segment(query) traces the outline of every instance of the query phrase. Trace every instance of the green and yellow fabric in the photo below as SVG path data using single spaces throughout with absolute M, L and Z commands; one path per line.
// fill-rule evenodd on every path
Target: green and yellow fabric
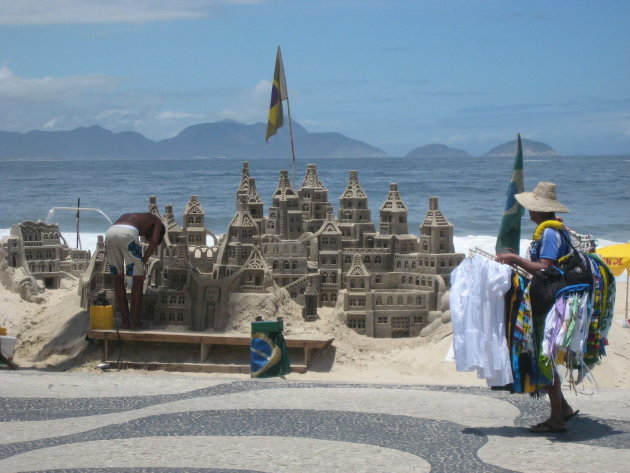
M 276 321 L 260 321 L 252 322 L 252 329 L 250 348 L 250 366 L 252 378 L 263 378 L 281 376 L 290 373 L 290 360 L 287 346 L 282 333 L 283 329 L 283 320 Z

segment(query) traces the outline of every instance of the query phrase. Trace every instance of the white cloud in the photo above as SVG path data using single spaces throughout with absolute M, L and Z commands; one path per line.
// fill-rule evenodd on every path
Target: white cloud
M 163 111 L 158 113 L 155 118 L 159 120 L 185 119 L 195 118 L 196 119 L 202 119 L 204 115 L 185 112 L 171 111 Z
M 179 0 L 175 2 L 168 0 L 21 0 L 17 1 L 1 1 L 0 6 L 0 24 L 7 25 L 33 25 L 83 23 L 141 23 L 202 18 L 210 16 L 217 8 L 227 4 L 253 4 L 262 3 L 268 0 Z
M 57 122 L 65 118 L 65 116 L 60 116 L 52 119 L 48 121 L 44 124 L 43 128 L 47 130 L 54 130 L 57 126 Z
M 249 123 L 252 122 L 266 121 L 269 108 L 269 103 L 271 95 L 271 89 L 272 85 L 271 81 L 265 80 L 261 80 L 252 88 L 241 91 L 238 95 L 234 107 L 221 110 L 221 118 Z
M 11 99 L 29 102 L 55 100 L 72 95 L 76 95 L 85 90 L 91 90 L 95 89 L 108 90 L 117 82 L 114 78 L 104 75 L 85 75 L 73 76 L 62 78 L 52 77 L 48 77 L 29 79 L 20 78 L 5 66 L 0 67 L 0 98 L 5 99 Z

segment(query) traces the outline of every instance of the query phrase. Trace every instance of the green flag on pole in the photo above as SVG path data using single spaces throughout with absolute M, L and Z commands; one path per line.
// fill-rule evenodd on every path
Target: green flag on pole
M 524 191 L 523 162 L 523 154 L 520 134 L 518 134 L 517 141 L 517 150 L 511 178 L 507 192 L 507 200 L 500 227 L 496 243 L 496 254 L 509 252 L 520 253 L 521 219 L 524 213 L 524 208 L 515 200 L 515 195 Z

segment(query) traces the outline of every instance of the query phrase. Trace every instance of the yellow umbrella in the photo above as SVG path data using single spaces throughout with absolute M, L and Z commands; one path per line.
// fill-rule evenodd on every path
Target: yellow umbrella
M 615 276 L 620 276 L 625 269 L 627 275 L 626 286 L 626 307 L 625 316 L 628 321 L 628 284 L 630 276 L 630 242 L 622 244 L 612 245 L 596 249 L 596 253 L 599 254 Z

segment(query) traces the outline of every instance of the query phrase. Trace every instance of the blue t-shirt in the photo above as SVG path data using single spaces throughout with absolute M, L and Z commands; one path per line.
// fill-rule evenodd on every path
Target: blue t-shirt
M 532 261 L 537 262 L 544 258 L 555 262 L 560 258 L 570 253 L 572 248 L 568 242 L 570 241 L 570 237 L 566 230 L 559 231 L 552 228 L 546 228 L 544 231 L 540 240 L 533 242 L 530 251 L 530 256 Z

